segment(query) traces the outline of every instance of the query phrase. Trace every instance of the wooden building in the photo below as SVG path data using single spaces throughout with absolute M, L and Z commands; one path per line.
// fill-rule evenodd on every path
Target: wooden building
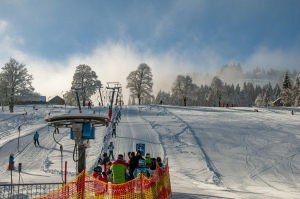
M 55 96 L 55 97 L 50 100 L 49 99 L 49 104 L 54 105 L 65 105 L 65 100 L 58 96 Z

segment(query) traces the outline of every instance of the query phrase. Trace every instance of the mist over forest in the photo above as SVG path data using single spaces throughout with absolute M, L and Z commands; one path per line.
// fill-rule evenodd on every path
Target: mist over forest
M 292 72 L 288 69 L 284 70 L 267 69 L 257 67 L 250 71 L 245 72 L 240 64 L 224 64 L 216 74 L 206 73 L 205 74 L 193 72 L 182 75 L 180 74 L 171 78 L 165 78 L 174 83 L 169 89 L 166 85 L 162 85 L 158 92 L 151 97 L 141 97 L 141 103 L 145 104 L 156 103 L 171 105 L 196 106 L 249 106 L 274 106 L 278 105 L 291 106 L 299 106 L 300 94 L 300 77 L 299 73 L 295 68 Z M 128 104 L 136 104 L 136 98 L 132 94 L 129 99 Z
M 220 70 L 216 74 L 208 73 L 196 73 L 194 72 L 185 74 L 190 76 L 195 84 L 200 86 L 201 85 L 210 85 L 212 80 L 214 76 L 219 76 L 222 81 L 228 84 L 234 84 L 235 86 L 238 84 L 242 84 L 245 82 L 250 82 L 254 84 L 254 85 L 258 85 L 262 86 L 270 82 L 273 87 L 277 84 L 282 85 L 283 80 L 286 70 L 290 78 L 295 79 L 299 73 L 295 68 L 292 72 L 288 69 L 282 70 L 278 70 L 272 69 L 266 70 L 258 66 L 251 71 L 245 71 L 239 63 L 238 64 L 232 63 L 234 64 L 226 64 L 222 66 Z

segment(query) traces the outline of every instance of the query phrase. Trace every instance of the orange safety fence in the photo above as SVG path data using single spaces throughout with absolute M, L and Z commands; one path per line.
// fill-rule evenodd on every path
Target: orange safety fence
M 154 173 L 151 179 L 150 179 L 141 174 L 136 178 L 132 180 L 122 184 L 105 183 L 95 178 L 89 173 L 85 171 L 81 173 L 76 177 L 65 185 L 57 190 L 43 196 L 39 197 L 39 199 L 82 199 L 86 198 L 93 199 L 164 199 L 168 198 L 171 194 L 171 187 L 169 171 L 168 162 L 167 160 L 164 170 L 157 165 Z

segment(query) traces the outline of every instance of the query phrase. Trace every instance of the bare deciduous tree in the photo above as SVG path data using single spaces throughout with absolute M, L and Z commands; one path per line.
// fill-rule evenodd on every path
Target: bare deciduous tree
M 137 70 L 133 71 L 128 75 L 127 80 L 127 84 L 126 88 L 129 88 L 130 92 L 132 97 L 138 98 L 138 102 L 140 105 L 142 97 L 143 98 L 152 97 L 151 93 L 152 93 L 153 82 L 152 81 L 152 74 L 151 69 L 147 64 L 143 63 L 139 65 Z
M 31 84 L 33 79 L 32 75 L 29 75 L 28 72 L 27 68 L 25 68 L 25 64 L 20 63 L 15 60 L 16 59 L 10 58 L 9 62 L 5 64 L 2 68 L 1 79 L 1 84 L 3 88 L 1 88 L 2 94 L 5 98 L 9 105 L 9 109 L 11 113 L 13 110 L 15 103 L 23 98 L 29 97 L 33 96 L 34 92 L 33 94 L 34 89 Z
M 224 91 L 224 86 L 223 86 L 224 84 L 222 80 L 217 76 L 215 76 L 212 80 L 211 84 L 210 99 L 217 99 L 219 104 L 219 108 L 221 105 L 221 101 Z
M 173 84 L 172 91 L 174 95 L 180 98 L 182 97 L 184 106 L 186 106 L 187 102 L 187 101 L 193 94 L 192 88 L 194 88 L 194 86 L 192 83 L 192 78 L 189 76 L 178 75 L 175 80 Z
M 85 105 L 87 100 L 96 92 L 100 82 L 100 81 L 96 79 L 98 78 L 95 72 L 93 71 L 92 70 L 90 66 L 83 64 L 76 67 L 76 69 L 74 76 L 73 74 L 72 88 L 74 88 L 78 89 L 79 93 L 79 97 L 83 104 L 84 107 Z

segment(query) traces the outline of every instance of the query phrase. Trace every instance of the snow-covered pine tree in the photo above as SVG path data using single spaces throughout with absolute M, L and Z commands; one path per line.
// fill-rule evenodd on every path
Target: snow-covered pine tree
M 290 78 L 289 78 L 287 70 L 284 75 L 283 84 L 282 88 L 285 89 L 291 88 Z
M 287 70 L 284 75 L 283 82 L 281 97 L 281 103 L 285 106 L 292 106 L 294 104 L 293 95 L 293 91 L 292 91 L 290 79 L 288 75 L 288 74 Z
M 264 95 L 260 94 L 256 97 L 255 101 L 255 105 L 259 107 L 262 106 L 264 106 L 264 103 L 263 96 Z
M 275 99 L 278 99 L 281 95 L 281 90 L 279 84 L 277 83 L 274 88 L 274 95 Z
M 157 94 L 157 95 L 155 99 L 155 104 L 160 104 L 160 102 L 162 99 L 162 92 L 160 89 L 158 93 Z
M 294 97 L 295 101 L 294 104 L 296 107 L 300 105 L 300 75 L 296 76 L 294 86 L 294 90 L 293 88 L 294 92 Z

